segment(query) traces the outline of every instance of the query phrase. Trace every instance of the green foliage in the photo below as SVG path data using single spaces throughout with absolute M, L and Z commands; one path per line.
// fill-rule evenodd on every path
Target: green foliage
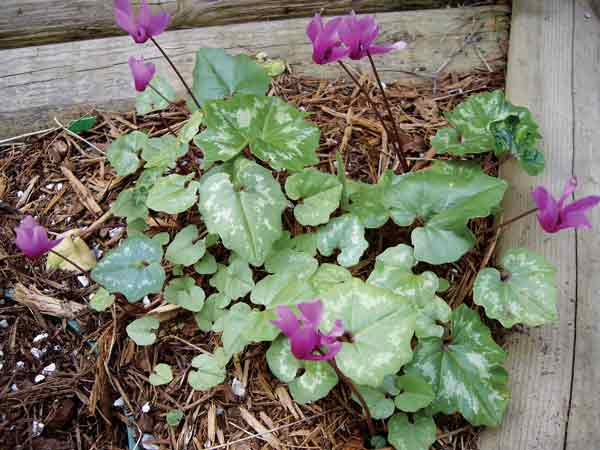
M 216 273 L 218 268 L 216 260 L 214 256 L 209 253 L 205 253 L 203 257 L 196 263 L 195 263 L 193 267 L 196 273 L 203 275 L 208 275 Z
M 338 208 L 341 198 L 343 186 L 339 181 L 336 176 L 311 169 L 304 170 L 289 177 L 286 181 L 285 187 L 286 193 L 292 200 L 303 199 L 294 209 L 294 215 L 300 224 L 310 226 L 315 226 L 327 223 L 331 214 Z
M 205 221 L 208 231 L 219 235 L 225 246 L 240 255 L 243 259 L 256 266 L 262 265 L 273 245 L 282 235 L 281 214 L 287 203 L 280 186 L 273 178 L 270 172 L 257 164 L 244 158 L 240 158 L 207 173 L 201 180 L 199 209 Z
M 269 87 L 270 83 L 270 78 L 262 67 L 246 55 L 231 56 L 222 49 L 203 48 L 198 50 L 193 75 L 193 83 L 192 92 L 204 108 L 209 100 L 217 100 L 232 96 L 236 93 L 241 93 L 259 95 L 264 95 Z M 189 102 L 191 107 L 196 107 Z
M 393 416 L 388 423 L 389 432 L 388 437 L 389 443 L 397 450 L 428 450 L 436 440 L 436 426 L 432 417 L 419 414 L 414 416 L 412 423 L 406 414 L 398 413 Z
M 337 257 L 337 261 L 341 266 L 350 267 L 358 264 L 362 255 L 368 247 L 368 242 L 364 237 L 364 227 L 361 221 L 355 216 L 351 214 L 347 214 L 342 216 L 334 218 L 325 226 L 318 231 L 317 240 L 317 246 L 320 253 L 324 256 L 331 256 L 336 248 L 342 250 Z
M 500 321 L 504 327 L 509 328 L 518 323 L 522 323 L 529 326 L 537 326 L 557 321 L 555 268 L 542 256 L 525 249 L 512 249 L 505 253 L 499 262 L 504 271 L 505 280 L 502 279 L 502 274 L 494 268 L 483 269 L 478 275 L 474 285 L 473 298 L 476 303 L 484 307 L 487 316 Z
M 226 294 L 217 293 L 211 295 L 207 298 L 201 311 L 201 312 L 195 314 L 194 317 L 199 329 L 205 332 L 213 331 L 222 331 L 222 327 L 218 330 L 215 326 L 215 322 L 219 321 L 227 314 L 227 310 L 223 309 L 228 306 L 231 300 Z
M 349 185 L 349 198 L 350 202 L 347 209 L 353 214 L 358 217 L 366 228 L 378 228 L 384 225 L 390 219 L 390 213 L 384 202 L 385 194 L 389 188 L 394 178 L 393 172 L 386 171 L 376 185 L 359 182 L 355 182 Z
M 178 264 L 188 266 L 195 264 L 203 257 L 206 251 L 205 240 L 203 239 L 199 239 L 199 233 L 197 227 L 194 225 L 188 225 L 179 232 L 168 247 L 165 255 L 166 259 L 174 264 Z
M 97 122 L 97 118 L 94 116 L 84 116 L 78 119 L 77 119 L 70 122 L 67 128 L 72 132 L 77 134 L 81 134 L 91 130 L 95 126 Z
M 170 410 L 166 415 L 166 420 L 168 425 L 172 427 L 177 427 L 180 423 L 183 418 L 184 418 L 184 413 L 180 410 Z
M 143 132 L 135 131 L 131 133 L 121 136 L 112 143 L 107 152 L 107 157 L 109 162 L 115 169 L 118 176 L 126 176 L 136 172 L 139 166 L 140 162 L 138 155 L 140 151 L 144 149 L 148 144 L 148 137 Z
M 164 292 L 164 297 L 168 303 L 178 305 L 185 309 L 193 312 L 197 312 L 201 311 L 204 305 L 205 294 L 202 288 L 196 285 L 196 283 L 194 279 L 190 277 L 184 277 L 180 278 L 175 278 L 169 283 Z
M 99 312 L 104 311 L 114 304 L 115 299 L 114 295 L 111 295 L 105 288 L 101 288 L 93 294 L 90 300 L 90 308 L 94 310 Z
M 164 363 L 160 363 L 154 367 L 153 373 L 149 376 L 149 382 L 154 386 L 159 386 L 169 384 L 173 379 L 173 375 L 172 370 L 170 365 Z
M 413 413 L 431 404 L 435 397 L 433 389 L 431 385 L 421 377 L 413 375 L 406 375 L 399 377 L 396 381 L 396 387 L 402 391 L 394 400 L 395 406 L 401 411 Z
M 486 217 L 500 204 L 507 186 L 505 181 L 486 175 L 478 166 L 468 163 L 438 161 L 429 169 L 411 173 L 395 178 L 386 193 L 385 204 L 390 210 L 393 219 L 399 226 L 409 226 L 418 218 L 425 224 L 414 229 L 411 236 L 417 260 L 435 264 L 442 264 L 456 261 L 474 246 L 475 240 L 473 233 L 467 228 L 467 223 L 471 218 Z
M 118 247 L 108 252 L 91 272 L 91 277 L 108 291 L 123 293 L 129 302 L 137 302 L 145 296 L 152 293 L 159 293 L 162 289 L 165 279 L 165 272 L 161 265 L 163 253 L 161 245 L 146 236 L 138 235 L 122 241 Z
M 177 160 L 188 152 L 188 144 L 181 142 L 175 137 L 171 135 L 166 135 L 161 137 L 149 139 L 147 146 L 144 147 L 141 154 L 143 160 L 146 161 L 144 167 L 147 169 L 157 168 L 163 171 L 170 168 L 171 169 L 175 168 Z
M 153 210 L 170 214 L 178 214 L 183 212 L 192 207 L 197 202 L 197 192 L 199 188 L 199 183 L 193 180 L 194 174 L 184 175 L 173 174 L 168 176 L 159 178 L 149 192 L 146 203 L 149 208 Z
M 177 141 L 188 144 L 199 132 L 199 128 L 202 124 L 205 116 L 203 111 L 195 111 L 190 117 L 185 124 L 178 133 Z
M 417 375 L 425 379 L 434 388 L 435 398 L 430 407 L 433 413 L 442 412 L 449 415 L 459 411 L 472 425 L 499 426 L 508 402 L 507 373 L 503 366 L 507 354 L 493 341 L 489 330 L 481 321 L 476 313 L 463 304 L 452 312 L 452 342 L 446 345 L 441 338 L 428 338 L 419 340 L 413 359 L 405 369 L 408 374 Z
M 213 101 L 206 104 L 205 108 L 207 129 L 193 140 L 204 152 L 206 162 L 227 161 L 232 159 L 248 146 L 256 157 L 268 163 L 275 169 L 300 170 L 307 166 L 319 162 L 315 152 L 319 144 L 320 133 L 318 128 L 305 120 L 306 114 L 277 97 L 264 97 L 240 94 L 226 101 Z
M 226 376 L 225 368 L 229 360 L 224 354 L 222 349 L 218 348 L 213 355 L 209 354 L 204 354 L 194 357 L 191 364 L 196 370 L 189 371 L 188 382 L 194 390 L 207 390 L 218 385 L 224 381 Z
M 176 101 L 176 92 L 170 83 L 163 77 L 157 74 L 153 78 L 151 81 L 151 86 L 137 95 L 135 104 L 137 114 L 141 116 L 149 113 L 166 109 L 170 103 Z
M 148 194 L 151 188 L 161 175 L 161 169 L 148 169 L 143 171 L 140 177 L 136 182 L 134 187 L 121 191 L 111 209 L 115 216 L 121 217 L 125 217 L 130 221 L 141 219 L 144 221 L 148 215 L 148 209 L 146 205 Z
M 158 330 L 160 324 L 159 320 L 152 316 L 147 316 L 135 320 L 126 327 L 127 334 L 137 345 L 144 346 L 152 345 L 156 340 L 155 330 Z
M 243 297 L 251 291 L 254 286 L 253 275 L 248 263 L 238 256 L 234 256 L 230 259 L 229 266 L 219 265 L 217 272 L 210 280 L 210 285 L 216 288 L 219 292 L 224 294 L 229 298 L 234 300 Z
M 394 413 L 395 409 L 394 401 L 388 396 L 389 393 L 386 389 L 385 382 L 383 385 L 376 388 L 365 386 L 355 386 L 360 393 L 365 401 L 369 410 L 370 414 L 373 419 L 387 419 Z M 352 399 L 360 405 L 360 402 L 355 394 L 352 394 Z

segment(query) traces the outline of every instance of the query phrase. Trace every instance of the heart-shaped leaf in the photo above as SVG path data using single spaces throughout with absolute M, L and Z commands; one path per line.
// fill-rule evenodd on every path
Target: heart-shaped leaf
M 218 349 L 214 355 L 204 354 L 194 357 L 191 364 L 196 370 L 189 371 L 188 382 L 194 390 L 207 390 L 220 384 L 225 380 L 226 374 L 225 368 L 227 363 L 227 359 L 223 358 L 221 349 Z
M 331 214 L 338 208 L 340 201 L 343 187 L 335 175 L 333 175 L 310 169 L 305 169 L 304 171 L 292 175 L 286 180 L 285 187 L 286 192 L 289 198 L 296 200 L 303 199 L 302 203 L 297 205 L 294 209 L 294 215 L 300 224 L 308 226 L 315 226 L 327 223 Z
M 206 104 L 205 108 L 207 129 L 193 140 L 204 151 L 206 162 L 227 161 L 237 156 L 248 145 L 256 157 L 268 163 L 276 170 L 284 169 L 296 171 L 317 163 L 318 158 L 315 152 L 319 144 L 320 133 L 318 128 L 305 120 L 306 114 L 277 97 L 263 97 L 239 94 L 227 101 L 213 101 Z
M 107 152 L 107 157 L 110 163 L 115 169 L 118 175 L 122 177 L 132 174 L 138 169 L 140 161 L 138 156 L 139 152 L 145 148 L 148 144 L 148 136 L 140 131 L 135 131 L 131 133 L 120 137 L 112 143 Z
M 302 361 L 295 358 L 291 352 L 289 340 L 285 337 L 281 336 L 273 342 L 267 352 L 267 361 L 270 369 L 274 375 L 282 381 L 288 383 L 290 392 L 295 401 L 301 404 L 313 402 L 325 397 L 338 382 L 338 378 L 334 369 L 326 362 Z M 298 371 L 303 368 L 303 373 L 298 377 Z
M 336 320 L 342 320 L 344 328 L 352 337 L 350 342 L 343 342 L 341 351 L 336 355 L 336 361 L 341 371 L 359 385 L 377 387 L 382 384 L 386 375 L 397 373 L 401 367 L 411 359 L 412 353 L 410 342 L 414 333 L 415 323 L 415 315 L 410 306 L 409 300 L 388 290 L 371 285 L 355 278 L 348 282 L 334 286 L 323 294 L 324 316 L 321 329 L 330 329 Z
M 388 442 L 397 450 L 429 450 L 437 438 L 436 433 L 437 429 L 434 421 L 432 417 L 420 414 L 413 416 L 413 421 L 411 422 L 406 414 L 398 413 L 393 416 L 388 423 L 389 432 L 388 435 Z
M 390 214 L 388 209 L 384 203 L 385 194 L 392 182 L 394 175 L 392 171 L 386 171 L 376 185 L 358 182 L 349 183 L 348 187 L 350 203 L 347 210 L 360 219 L 363 225 L 367 228 L 379 228 L 385 224 L 390 218 Z
M 203 48 L 198 50 L 193 75 L 193 92 L 197 100 L 205 107 L 206 101 L 226 98 L 236 93 L 243 93 L 259 95 L 264 95 L 270 84 L 270 79 L 262 67 L 246 55 L 233 56 L 220 49 Z
M 233 254 L 228 266 L 218 264 L 218 272 L 211 278 L 209 282 L 211 286 L 216 288 L 219 292 L 223 293 L 229 298 L 235 300 L 248 294 L 254 286 L 253 275 L 248 263 L 238 256 Z
M 179 232 L 168 247 L 165 255 L 168 260 L 173 263 L 185 266 L 189 266 L 194 264 L 200 260 L 206 252 L 205 239 L 200 240 L 198 230 L 195 225 L 188 225 Z
M 125 217 L 130 221 L 137 219 L 146 219 L 148 215 L 148 209 L 146 205 L 146 201 L 148 196 L 149 190 L 160 177 L 162 173 L 162 169 L 145 169 L 137 181 L 135 187 L 127 189 L 119 193 L 117 199 L 111 208 L 112 212 L 118 217 Z
M 352 278 L 351 272 L 344 268 L 334 264 L 325 263 L 320 265 L 318 269 L 310 279 L 312 287 L 316 290 L 317 296 L 321 296 L 331 288 L 343 283 L 349 282 Z
M 206 300 L 204 306 L 200 312 L 194 315 L 196 323 L 201 330 L 205 332 L 214 331 L 223 331 L 222 328 L 216 330 L 214 324 L 221 319 L 227 314 L 227 310 L 223 309 L 228 306 L 231 301 L 231 299 L 224 294 L 217 293 L 209 296 Z
M 394 401 L 388 397 L 386 391 L 382 388 L 375 388 L 367 386 L 356 386 L 357 390 L 359 391 L 366 403 L 369 410 L 370 414 L 373 419 L 386 419 L 394 413 L 395 409 Z M 360 402 L 355 394 L 352 394 L 352 399 L 360 405 Z
M 484 307 L 487 316 L 500 321 L 506 329 L 520 323 L 530 326 L 538 326 L 557 320 L 555 267 L 548 262 L 545 258 L 526 249 L 512 249 L 505 253 L 500 262 L 504 274 L 493 268 L 483 269 L 478 275 L 474 285 L 473 296 L 474 302 Z
M 216 273 L 218 268 L 216 260 L 214 256 L 209 253 L 205 253 L 203 257 L 196 263 L 195 263 L 193 267 L 196 273 L 203 275 L 208 275 Z
M 284 231 L 281 237 L 274 244 L 264 263 L 266 270 L 271 273 L 279 272 L 285 270 L 289 267 L 297 267 L 301 271 L 311 272 L 316 260 L 312 257 L 316 255 L 317 238 L 315 233 L 307 233 L 291 238 L 289 232 Z
M 403 411 L 413 413 L 431 404 L 435 397 L 433 389 L 429 383 L 421 377 L 414 375 L 405 375 L 400 377 L 396 381 L 396 386 L 403 391 L 395 397 L 394 402 L 397 408 Z
M 152 316 L 145 316 L 145 317 L 135 320 L 126 327 L 127 334 L 137 345 L 144 346 L 152 345 L 156 340 L 155 330 L 158 330 L 160 324 L 159 320 Z
M 489 330 L 481 321 L 477 313 L 463 304 L 452 313 L 452 341 L 449 345 L 439 338 L 428 338 L 419 340 L 413 359 L 405 369 L 406 373 L 423 377 L 434 389 L 436 397 L 430 407 L 433 413 L 442 412 L 449 415 L 459 411 L 472 425 L 499 426 L 509 399 L 509 392 L 507 386 L 507 371 L 502 367 L 507 355 L 493 340 Z
M 137 115 L 143 116 L 152 112 L 166 109 L 170 104 L 176 100 L 176 94 L 174 89 L 166 79 L 157 74 L 152 78 L 151 83 L 152 88 L 149 88 L 138 94 L 135 101 Z
M 154 372 L 150 375 L 149 380 L 150 383 L 155 386 L 159 386 L 169 384 L 173 379 L 173 375 L 172 370 L 170 365 L 164 363 L 160 363 L 154 367 Z
M 152 237 L 153 240 L 158 243 L 163 247 L 167 245 L 168 244 L 170 240 L 170 236 L 168 232 L 160 232 L 153 236 Z
M 93 294 L 90 300 L 90 308 L 94 310 L 99 312 L 104 311 L 114 304 L 115 297 L 109 293 L 106 289 L 101 288 Z
M 205 294 L 202 288 L 196 285 L 195 280 L 190 277 L 174 278 L 168 285 L 164 293 L 165 298 L 168 303 L 178 305 L 189 311 L 196 312 L 201 311 L 204 305 Z
M 159 179 L 150 191 L 146 202 L 148 207 L 153 210 L 170 214 L 178 214 L 183 212 L 192 207 L 197 202 L 197 192 L 199 187 L 199 183 L 195 181 L 191 181 L 195 175 L 191 174 L 186 176 L 174 174 Z
M 253 265 L 261 266 L 273 245 L 282 235 L 281 215 L 287 204 L 280 187 L 268 170 L 244 158 L 239 158 L 230 164 L 226 164 L 207 174 L 201 180 L 199 209 L 205 221 L 208 231 L 219 235 L 225 246 L 238 254 Z
M 179 142 L 188 144 L 199 132 L 199 128 L 202 124 L 205 116 L 203 111 L 198 110 L 192 114 L 185 124 L 178 133 L 177 138 Z
M 149 139 L 148 144 L 142 151 L 141 156 L 146 162 L 144 167 L 148 169 L 153 168 L 165 170 L 169 168 L 174 168 L 177 160 L 188 152 L 188 144 L 180 141 L 175 137 L 170 135 L 166 135 L 161 137 Z
M 342 216 L 334 218 L 325 226 L 318 230 L 317 245 L 320 253 L 324 256 L 330 256 L 336 248 L 342 250 L 336 259 L 341 266 L 350 267 L 359 263 L 361 257 L 369 245 L 364 236 L 365 231 L 364 227 L 358 218 L 350 213 Z
M 184 417 L 184 413 L 180 410 L 170 410 L 166 415 L 166 420 L 168 425 L 172 427 L 177 427 L 181 421 Z
M 405 296 L 411 299 L 411 306 L 417 315 L 416 324 L 416 336 L 421 337 L 441 337 L 444 331 L 443 327 L 436 323 L 450 321 L 451 310 L 447 303 L 436 295 L 439 285 L 438 277 L 432 272 L 428 271 L 418 275 L 412 273 L 412 268 L 416 264 L 412 247 L 402 244 L 397 246 L 389 248 L 377 256 L 375 266 L 367 282 L 390 290 L 394 292 Z
M 385 201 L 395 222 L 401 226 L 409 226 L 418 218 L 424 222 L 424 226 L 415 228 L 411 234 L 416 260 L 436 264 L 442 264 L 456 261 L 474 245 L 475 237 L 466 225 L 470 219 L 487 216 L 500 204 L 507 186 L 506 181 L 486 175 L 477 165 L 463 162 L 444 162 L 438 161 L 429 169 L 411 173 L 395 178 L 386 192 Z
M 223 318 L 223 333 L 222 335 L 223 349 L 226 355 L 230 356 L 241 352 L 245 346 L 254 341 L 255 325 L 259 318 L 259 311 L 253 311 L 246 303 L 235 303 Z
M 287 267 L 287 269 L 272 275 L 267 276 L 258 282 L 252 291 L 251 300 L 254 304 L 265 305 L 267 309 L 271 309 L 278 305 L 289 305 L 312 299 L 316 297 L 316 293 L 312 287 L 309 278 L 317 269 L 316 259 L 312 271 L 296 272 L 293 266 Z
M 161 245 L 146 236 L 138 235 L 125 240 L 116 248 L 108 252 L 96 266 L 91 273 L 93 279 L 110 292 L 120 292 L 131 302 L 135 302 L 152 293 L 157 293 L 161 291 L 165 280 L 165 272 L 161 265 L 163 253 Z

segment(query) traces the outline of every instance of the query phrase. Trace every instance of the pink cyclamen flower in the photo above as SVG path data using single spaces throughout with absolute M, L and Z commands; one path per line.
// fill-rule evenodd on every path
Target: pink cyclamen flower
M 600 201 L 600 196 L 590 196 L 584 197 L 566 206 L 564 204 L 577 188 L 577 179 L 573 177 L 568 180 L 562 195 L 558 201 L 554 199 L 550 193 L 542 186 L 537 187 L 532 193 L 533 199 L 538 209 L 538 220 L 543 229 L 549 233 L 555 233 L 563 229 L 572 228 L 591 228 L 591 224 L 585 214 L 589 210 L 597 205 Z
M 134 80 L 135 85 L 135 89 L 140 92 L 143 92 L 147 87 L 154 76 L 156 69 L 154 63 L 145 63 L 142 55 L 138 58 L 131 56 L 129 59 L 129 64 Z
M 275 325 L 290 339 L 292 352 L 295 357 L 302 360 L 320 361 L 333 359 L 341 349 L 342 343 L 339 339 L 344 333 L 342 322 L 340 320 L 336 321 L 332 330 L 327 334 L 322 333 L 319 329 L 323 314 L 323 305 L 319 299 L 309 303 L 301 303 L 296 305 L 300 312 L 300 317 L 296 317 L 292 309 L 288 306 L 280 305 L 276 309 L 279 320 L 270 321 Z M 326 347 L 327 351 L 325 354 L 317 353 L 322 347 Z
M 342 18 L 336 18 L 332 19 L 325 24 L 321 16 L 317 13 L 310 22 L 307 28 L 307 34 L 313 45 L 313 61 L 317 64 L 327 64 L 341 59 L 345 57 L 349 54 L 349 49 L 343 47 L 341 40 L 338 34 L 338 28 L 341 22 Z
M 166 12 L 162 11 L 156 15 L 152 15 L 151 10 L 146 0 L 142 0 L 139 8 L 139 12 L 137 16 L 134 14 L 132 5 L 130 0 L 114 0 L 114 13 L 117 24 L 133 38 L 136 43 L 144 43 L 149 39 L 162 33 L 166 28 L 170 21 L 170 15 Z
M 32 216 L 29 215 L 22 219 L 18 227 L 15 228 L 16 236 L 15 244 L 27 257 L 35 259 L 46 253 L 60 243 L 62 239 L 54 240 L 49 240 L 48 238 L 46 229 L 37 222 Z
M 379 26 L 373 16 L 365 16 L 360 18 L 352 10 L 351 13 L 343 18 L 338 28 L 339 35 L 342 41 L 349 49 L 349 57 L 354 60 L 359 60 L 371 54 L 371 55 L 384 54 L 397 49 L 403 49 L 407 47 L 407 43 L 403 41 L 390 45 L 377 45 L 373 43 L 379 34 Z

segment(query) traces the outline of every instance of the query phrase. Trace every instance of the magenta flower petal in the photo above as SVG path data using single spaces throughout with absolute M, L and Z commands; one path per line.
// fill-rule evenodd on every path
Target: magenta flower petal
M 276 306 L 276 312 L 280 320 L 274 320 L 270 322 L 275 325 L 290 339 L 300 328 L 300 322 L 293 312 L 291 308 L 283 305 Z
M 341 18 L 336 18 L 332 19 L 325 24 L 319 14 L 316 14 L 307 27 L 307 34 L 313 45 L 313 61 L 317 64 L 327 64 L 338 60 L 348 55 L 349 49 L 344 48 L 338 34 L 338 27 L 341 22 Z
M 129 64 L 134 80 L 135 85 L 135 89 L 140 92 L 143 92 L 147 87 L 149 85 L 155 74 L 156 69 L 154 63 L 145 63 L 142 55 L 138 58 L 131 56 L 129 59 Z
M 361 18 L 352 11 L 349 15 L 345 16 L 338 28 L 339 36 L 342 41 L 349 49 L 349 57 L 354 60 L 359 60 L 365 57 L 369 54 L 373 55 L 387 53 L 394 50 L 406 48 L 406 43 L 401 41 L 391 45 L 372 45 L 379 34 L 379 26 L 373 16 L 365 16 Z
M 322 319 L 323 311 L 323 306 L 321 300 L 317 300 L 309 303 L 301 303 L 297 305 L 297 306 L 301 313 L 301 320 L 306 324 L 317 329 Z
M 31 216 L 26 216 L 15 229 L 16 235 L 15 245 L 28 257 L 34 259 L 35 259 L 46 253 L 60 243 L 62 239 L 54 240 L 49 240 L 48 238 L 46 229 L 42 226 Z
M 137 17 L 134 13 L 130 0 L 114 0 L 114 13 L 117 24 L 133 38 L 136 43 L 144 43 L 151 37 L 157 36 L 165 30 L 170 21 L 170 15 L 162 10 L 156 15 L 152 15 L 151 9 L 146 0 L 142 0 Z
M 301 326 L 290 338 L 292 355 L 299 359 L 308 359 L 312 353 L 318 346 L 320 341 L 318 331 L 311 327 Z
M 336 341 L 328 346 L 328 351 L 323 354 L 312 354 L 308 355 L 303 359 L 314 361 L 322 361 L 329 360 L 333 359 L 342 348 L 342 342 Z
M 562 209 L 565 201 L 576 191 L 577 185 L 577 180 L 575 177 L 571 177 L 567 182 L 564 189 L 563 193 L 560 198 L 558 202 L 558 209 Z
M 407 43 L 403 41 L 399 41 L 391 45 L 372 45 L 368 48 L 371 55 L 385 54 L 395 50 L 405 49 L 407 47 Z
M 557 202 L 545 188 L 540 186 L 535 189 L 532 193 L 533 200 L 538 209 L 538 220 L 543 229 L 547 232 L 553 232 L 554 228 L 555 228 L 559 218 L 559 210 Z

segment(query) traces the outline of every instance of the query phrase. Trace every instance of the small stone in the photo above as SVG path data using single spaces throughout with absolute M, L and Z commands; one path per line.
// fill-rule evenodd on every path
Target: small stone
M 57 183 L 56 185 L 56 189 L 59 190 L 61 190 L 63 187 L 63 183 Z
M 82 286 L 85 287 L 89 286 L 89 281 L 88 277 L 84 275 L 81 275 L 77 277 L 77 279 Z
M 114 239 L 122 234 L 123 229 L 119 227 L 118 227 L 110 230 L 109 231 L 109 236 Z
M 37 343 L 42 341 L 48 338 L 48 333 L 41 333 L 34 337 L 33 342 L 33 343 Z
M 39 374 L 34 378 L 34 383 L 38 384 L 39 383 L 45 380 L 45 375 Z
M 52 363 L 44 368 L 43 367 L 42 373 L 47 376 L 53 374 L 56 370 L 56 364 L 54 363 Z
M 25 362 L 23 361 L 17 361 L 16 363 L 16 367 L 17 369 L 21 369 L 25 368 Z
M 232 390 L 235 395 L 239 397 L 244 397 L 246 393 L 246 390 L 242 383 L 236 378 L 234 378 L 232 382 Z
M 97 245 L 92 248 L 92 251 L 94 255 L 98 260 L 102 257 L 103 253 L 104 252 L 100 249 L 99 245 Z
M 54 351 L 58 352 L 62 351 L 62 347 L 59 345 L 54 345 L 53 348 Z
M 0 328 L 1 328 L 5 329 L 9 327 L 9 324 L 7 320 L 5 319 L 1 320 L 0 321 Z
M 32 355 L 35 359 L 41 359 L 42 356 L 46 353 L 46 349 L 40 349 L 36 347 L 32 347 L 30 351 Z
M 41 435 L 45 427 L 44 423 L 34 420 L 32 423 L 32 437 L 37 437 Z
M 52 190 L 54 189 L 55 185 L 55 183 L 48 183 L 46 186 L 47 189 Z
M 216 409 L 216 415 L 218 416 L 222 416 L 224 414 L 224 410 L 221 406 L 217 406 Z
M 150 443 L 156 439 L 153 435 L 149 434 L 143 434 L 141 441 L 141 443 L 142 447 L 146 450 L 160 450 L 160 448 L 158 445 Z
M 142 413 L 146 414 L 146 413 L 150 412 L 151 408 L 149 402 L 147 402 L 142 406 L 141 411 L 142 409 Z
M 151 304 L 151 302 L 148 296 L 145 296 L 142 301 L 144 308 L 149 308 Z
M 121 397 L 120 397 L 114 401 L 113 404 L 114 407 L 119 408 L 124 406 L 124 399 Z
M 17 198 L 21 198 L 24 194 L 24 192 L 22 191 L 18 191 L 16 194 Z
M 12 392 L 17 392 L 19 390 L 16 384 L 12 384 L 10 388 Z

